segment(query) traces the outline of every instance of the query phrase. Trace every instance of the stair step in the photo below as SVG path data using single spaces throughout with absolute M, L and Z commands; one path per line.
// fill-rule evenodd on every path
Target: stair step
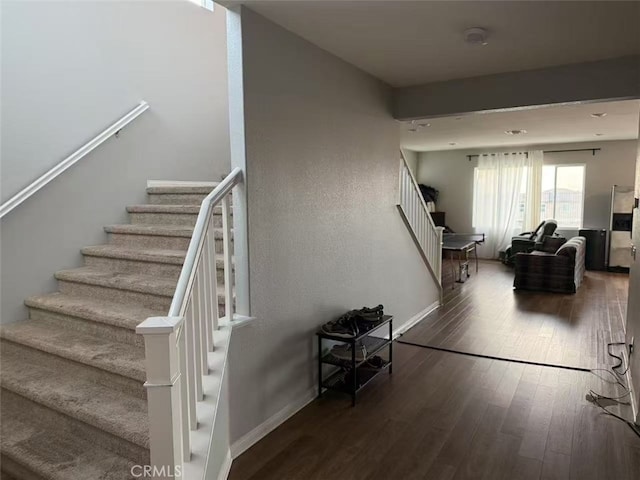
M 147 405 L 145 400 L 121 393 L 97 383 L 89 381 L 70 372 L 18 355 L 11 351 L 3 351 L 1 366 L 3 388 L 43 406 L 77 420 L 137 447 L 143 451 L 149 448 Z
M 144 349 L 142 348 L 115 342 L 37 321 L 29 320 L 3 326 L 0 330 L 0 337 L 6 340 L 86 365 L 138 381 L 142 384 L 146 379 L 144 363 Z
M 110 244 L 137 248 L 152 249 L 160 249 L 187 250 L 192 236 L 194 228 L 190 226 L 178 225 L 137 224 L 106 225 L 105 230 L 110 236 Z M 221 254 L 222 248 L 223 233 L 221 229 L 215 228 L 213 231 L 215 240 L 216 252 Z M 231 230 L 231 241 L 234 237 L 233 230 Z
M 156 186 L 147 188 L 148 203 L 158 205 L 158 204 L 167 205 L 200 205 L 204 199 L 217 185 L 217 183 L 210 186 L 201 186 L 197 187 L 189 186 Z
M 211 182 L 204 185 L 172 185 L 150 186 L 146 188 L 147 194 L 202 194 L 207 195 L 217 187 L 220 182 Z
M 59 480 L 91 479 L 112 480 L 132 479 L 131 469 L 136 463 L 97 444 L 93 439 L 78 435 L 77 431 L 69 432 L 45 427 L 39 417 L 29 408 L 33 403 L 27 401 L 23 403 L 6 400 L 8 396 L 3 395 L 3 402 L 1 428 L 1 440 L 3 480 L 17 479 L 28 480 L 36 479 Z
M 73 269 L 55 272 L 55 277 L 59 282 L 59 290 L 63 293 L 78 297 L 83 296 L 103 300 L 120 302 L 138 305 L 151 309 L 163 311 L 168 311 L 176 286 L 176 281 L 148 275 L 120 273 L 89 267 L 82 267 Z
M 118 374 L 71 359 L 40 349 L 37 345 L 34 349 L 25 342 L 16 342 L 8 338 L 2 338 L 0 342 L 3 355 L 10 354 L 29 361 L 49 366 L 54 369 L 64 371 L 84 380 L 102 385 L 115 391 L 142 399 L 146 399 L 146 392 L 142 381 Z M 35 321 L 25 321 L 21 323 L 30 323 Z
M 25 303 L 30 309 L 30 319 L 47 320 L 52 323 L 61 323 L 67 328 L 76 330 L 83 333 L 100 335 L 118 341 L 125 341 L 130 344 L 144 345 L 143 337 L 135 333 L 136 326 L 148 317 L 166 315 L 164 310 L 156 310 L 136 305 L 95 299 L 83 297 L 76 297 L 57 292 L 51 294 L 32 296 L 26 299 Z
M 108 244 L 95 246 L 85 247 L 81 251 L 84 256 L 84 262 L 86 266 L 117 272 L 137 273 L 169 278 L 178 280 L 186 254 L 186 250 L 154 249 L 147 249 Z
M 187 250 L 193 231 L 193 227 L 188 226 L 129 224 L 123 224 L 121 225 L 111 225 L 104 228 L 109 235 L 111 244 L 142 248 L 159 249 L 172 249 Z
M 147 204 L 145 205 L 133 205 L 127 207 L 131 224 L 154 224 L 195 226 L 200 209 L 200 205 L 175 205 L 169 204 L 165 205 Z M 217 228 L 222 228 L 222 206 L 216 206 L 213 210 L 213 226 Z
M 148 249 L 108 244 L 86 247 L 81 250 L 85 258 L 85 266 L 116 272 L 144 274 L 174 279 L 177 283 L 186 254 L 186 250 Z M 217 255 L 216 260 L 216 267 L 218 271 L 218 282 L 223 282 L 224 262 L 222 255 Z

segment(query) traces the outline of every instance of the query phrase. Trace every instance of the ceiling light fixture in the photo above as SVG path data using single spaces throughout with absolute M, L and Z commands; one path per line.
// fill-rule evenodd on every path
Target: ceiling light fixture
M 599 112 L 597 113 L 593 113 L 592 112 L 591 117 L 596 118 L 602 118 L 606 116 L 608 114 L 604 112 Z
M 488 33 L 486 29 L 479 27 L 474 27 L 468 29 L 464 31 L 464 39 L 466 43 L 471 45 L 478 46 L 484 46 L 488 44 L 487 39 Z
M 513 130 L 509 130 L 505 131 L 505 134 L 510 135 L 518 135 L 525 134 L 528 132 L 525 130 L 519 129 L 515 129 Z

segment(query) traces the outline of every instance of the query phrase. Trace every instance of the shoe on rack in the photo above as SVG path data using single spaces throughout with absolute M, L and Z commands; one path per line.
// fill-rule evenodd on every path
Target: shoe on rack
M 344 345 L 336 345 L 332 348 L 331 353 L 333 356 L 341 360 L 345 360 L 352 361 L 352 345 L 342 344 Z M 355 346 L 355 360 L 358 362 L 362 361 L 366 359 L 367 353 L 365 346 L 360 343 Z
M 354 311 L 364 318 L 374 318 L 381 319 L 384 313 L 383 312 L 384 308 L 382 304 L 380 304 L 375 307 L 363 307 L 362 309 Z
M 357 323 L 351 312 L 348 312 L 337 319 L 326 323 L 320 328 L 326 334 L 339 337 L 351 338 L 358 335 L 359 331 Z
M 359 310 L 353 310 L 349 313 L 352 313 L 356 320 L 358 327 L 361 332 L 365 332 L 370 330 L 374 328 L 383 318 L 383 308 L 382 304 L 372 308 L 364 307 Z
M 363 364 L 363 367 L 367 367 L 367 368 L 379 370 L 380 369 L 386 364 L 385 360 L 381 357 L 377 355 L 374 356 L 367 360 L 367 362 Z

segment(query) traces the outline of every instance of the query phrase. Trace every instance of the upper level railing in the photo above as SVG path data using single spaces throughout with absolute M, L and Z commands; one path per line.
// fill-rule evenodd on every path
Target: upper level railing
M 74 152 L 20 191 L 0 206 L 0 218 L 2 218 L 30 197 L 69 168 L 112 136 L 116 134 L 140 115 L 150 108 L 146 101 L 142 101 L 136 107 L 100 133 Z
M 210 353 L 214 351 L 214 332 L 224 326 L 226 331 L 231 324 L 248 318 L 248 312 L 240 311 L 234 312 L 234 305 L 241 309 L 249 303 L 244 299 L 234 300 L 234 279 L 232 261 L 230 193 L 243 181 L 243 171 L 236 167 L 202 202 L 172 303 L 167 317 L 151 317 L 137 326 L 137 332 L 145 336 L 147 379 L 146 383 L 149 415 L 151 465 L 184 471 L 184 462 L 189 462 L 192 454 L 192 433 L 202 427 L 203 417 L 198 411 L 204 399 L 203 381 L 209 376 Z M 224 268 L 224 317 L 219 319 L 219 294 L 216 263 L 216 242 L 213 213 L 217 205 L 222 207 L 222 244 Z M 215 386 L 216 392 L 207 394 L 216 399 L 213 408 L 205 409 L 211 417 L 204 420 L 212 429 L 207 435 L 215 435 L 215 415 L 220 407 L 219 400 L 226 398 L 222 391 L 226 383 L 222 380 Z M 222 372 L 216 372 L 220 379 L 224 379 L 225 351 L 223 361 L 219 363 Z M 206 456 L 208 452 L 199 452 L 198 458 Z M 227 330 L 224 338 L 228 341 L 229 335 Z M 223 436 L 229 432 L 217 432 Z
M 403 156 L 400 161 L 399 190 L 399 200 L 397 206 L 403 218 L 409 229 L 422 257 L 430 271 L 440 290 L 442 297 L 442 228 L 436 227 L 425 203 L 416 180 L 406 162 Z

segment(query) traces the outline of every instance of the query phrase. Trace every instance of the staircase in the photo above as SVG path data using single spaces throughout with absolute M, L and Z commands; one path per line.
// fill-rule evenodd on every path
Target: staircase
M 31 297 L 24 301 L 29 309 L 29 320 L 5 326 L 1 330 L 1 382 L 2 392 L 1 429 L 2 479 L 118 480 L 132 478 L 131 469 L 134 465 L 149 465 L 149 431 L 145 388 L 144 339 L 135 333 L 136 326 L 149 317 L 167 315 L 197 217 L 200 203 L 215 185 L 205 186 L 152 187 L 147 189 L 148 204 L 127 207 L 131 224 L 107 226 L 109 244 L 83 248 L 84 267 L 56 272 L 59 292 Z M 223 285 L 223 263 L 216 257 L 217 285 Z M 222 252 L 222 234 L 215 230 L 216 253 Z M 224 313 L 224 293 L 218 293 L 218 310 Z M 221 226 L 221 212 L 214 210 L 214 227 Z

